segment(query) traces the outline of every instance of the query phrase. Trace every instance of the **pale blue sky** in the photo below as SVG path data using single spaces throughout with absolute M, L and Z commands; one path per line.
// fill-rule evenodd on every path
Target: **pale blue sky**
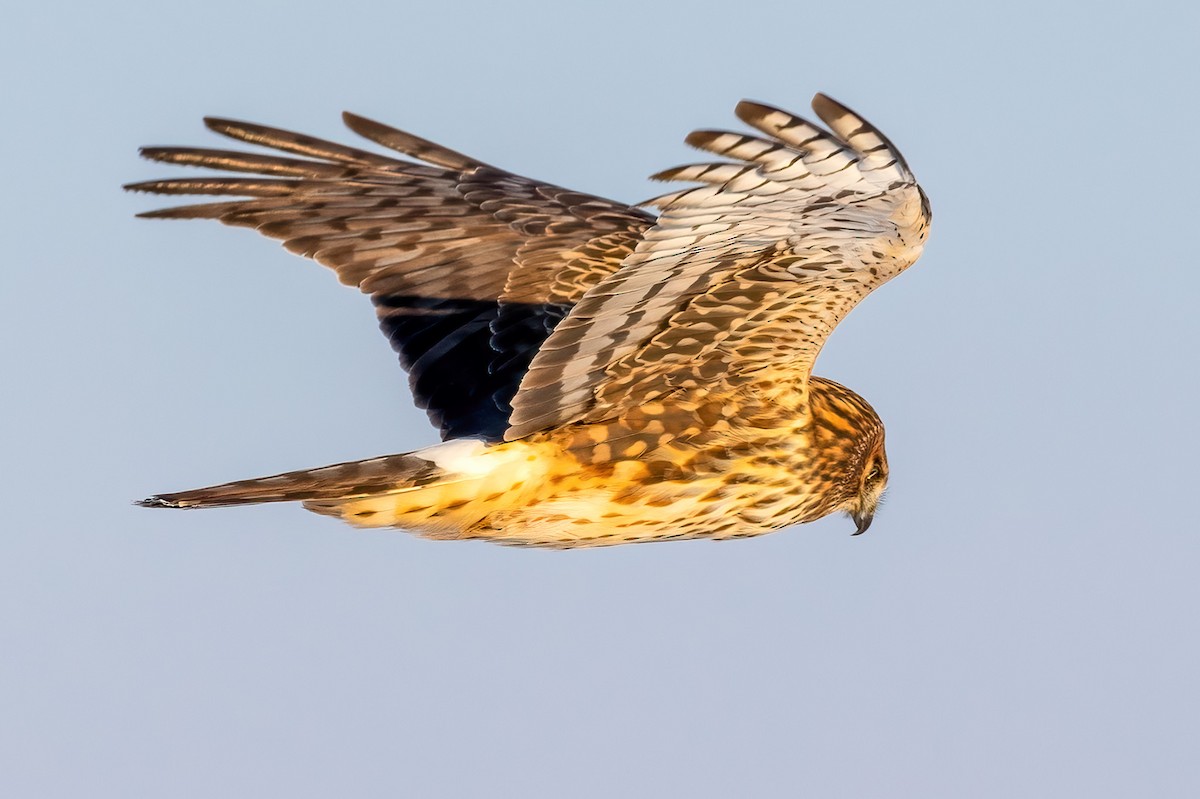
M 1007 3 L 989 10 L 958 3 L 493 4 L 475 9 L 359 3 L 213 3 L 28 4 L 8 10 L 0 39 L 4 261 L 0 268 L 0 436 L 5 507 L 0 538 L 0 795 L 16 797 L 512 796 L 1181 797 L 1200 794 L 1197 483 L 1197 221 L 1200 17 L 1190 4 Z M 138 144 L 221 144 L 199 124 L 205 113 L 243 118 L 349 141 L 337 114 L 350 108 L 526 175 L 633 202 L 659 191 L 644 176 L 695 157 L 681 142 L 691 128 L 737 125 L 731 109 L 744 96 L 803 112 L 818 89 L 865 113 L 901 147 L 933 202 L 934 228 L 922 262 L 865 302 L 835 334 L 816 370 L 863 393 L 886 420 L 892 476 L 889 503 L 863 538 L 841 517 L 750 541 L 677 543 L 566 553 L 426 542 L 400 532 L 359 532 L 288 506 L 191 513 L 145 512 L 128 501 L 158 491 L 417 448 L 435 441 L 364 298 L 270 241 L 212 224 L 135 221 L 155 200 L 120 193 L 119 184 L 173 173 L 135 158 Z

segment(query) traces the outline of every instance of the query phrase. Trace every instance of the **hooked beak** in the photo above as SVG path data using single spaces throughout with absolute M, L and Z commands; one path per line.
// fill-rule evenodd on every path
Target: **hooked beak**
M 856 532 L 852 535 L 856 536 L 866 532 L 872 523 L 874 514 L 873 511 L 858 511 L 850 514 L 857 527 Z

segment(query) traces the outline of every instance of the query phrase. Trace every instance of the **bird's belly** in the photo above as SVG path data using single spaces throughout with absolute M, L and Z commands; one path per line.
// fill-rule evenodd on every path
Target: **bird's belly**
M 680 474 L 669 480 L 656 480 L 646 463 L 629 460 L 597 475 L 584 470 L 549 481 L 545 493 L 521 506 L 487 514 L 467 535 L 509 544 L 565 548 L 693 538 L 723 539 L 758 535 L 822 516 L 820 498 L 809 494 L 794 474 L 785 469 L 749 471 L 731 463 L 728 472 Z

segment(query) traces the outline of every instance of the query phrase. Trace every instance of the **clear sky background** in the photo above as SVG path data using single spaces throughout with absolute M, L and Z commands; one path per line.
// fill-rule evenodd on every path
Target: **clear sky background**
M 11 797 L 782 796 L 858 797 L 1200 796 L 1200 700 L 1197 345 L 1200 17 L 1189 3 L 719 3 L 492 4 L 210 3 L 24 4 L 8 9 L 0 32 L 3 262 L 0 266 L 0 529 L 0 794 Z M 128 501 L 161 491 L 418 448 L 436 441 L 363 297 L 267 239 L 216 224 L 135 221 L 156 200 L 120 192 L 120 183 L 182 173 L 136 159 L 138 144 L 221 145 L 199 122 L 205 113 L 244 118 L 342 140 L 341 109 L 376 117 L 517 172 L 632 202 L 659 192 L 644 176 L 697 157 L 681 141 L 695 127 L 737 126 L 731 108 L 746 96 L 802 112 L 819 89 L 863 112 L 900 146 L 933 201 L 933 234 L 920 264 L 865 301 L 834 335 L 816 370 L 861 392 L 886 419 L 892 476 L 888 502 L 866 537 L 841 516 L 759 539 L 555 552 L 423 541 L 402 532 L 358 532 L 290 505 L 182 514 L 141 510 Z

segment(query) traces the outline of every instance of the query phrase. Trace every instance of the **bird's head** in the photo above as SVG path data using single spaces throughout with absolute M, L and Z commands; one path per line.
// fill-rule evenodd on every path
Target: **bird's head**
M 887 486 L 888 478 L 888 465 L 881 435 L 880 439 L 875 447 L 868 451 L 857 471 L 857 493 L 842 507 L 856 523 L 856 531 L 853 535 L 859 535 L 866 531 L 870 525 Z
M 810 381 L 810 401 L 813 414 L 814 447 L 820 458 L 818 468 L 830 476 L 828 513 L 839 509 L 848 514 L 856 524 L 856 535 L 865 532 L 870 525 L 887 485 L 888 467 L 884 444 L 884 430 L 882 421 L 872 407 L 856 393 L 830 380 L 814 376 Z

